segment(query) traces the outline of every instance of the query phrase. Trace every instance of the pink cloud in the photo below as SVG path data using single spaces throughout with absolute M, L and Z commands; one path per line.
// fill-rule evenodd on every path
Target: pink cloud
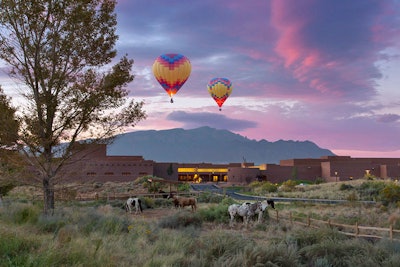
M 271 23 L 276 30 L 278 36 L 275 46 L 275 52 L 281 57 L 283 66 L 290 71 L 296 80 L 325 97 L 329 95 L 334 97 L 352 99 L 357 98 L 365 100 L 375 95 L 375 80 L 383 77 L 375 63 L 381 56 L 381 51 L 387 47 L 395 37 L 389 35 L 388 33 L 399 27 L 394 24 L 395 19 L 382 20 L 382 13 L 386 8 L 382 2 L 369 0 L 361 1 L 330 1 L 308 0 L 299 1 L 277 0 L 271 0 Z M 386 38 L 386 42 L 378 41 Z

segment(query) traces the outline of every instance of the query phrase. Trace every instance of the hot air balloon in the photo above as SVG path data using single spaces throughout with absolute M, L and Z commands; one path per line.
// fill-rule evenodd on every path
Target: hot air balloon
M 158 57 L 155 61 L 152 68 L 154 76 L 160 84 L 165 90 L 171 98 L 171 103 L 173 103 L 173 97 L 179 90 L 187 80 L 191 72 L 191 66 L 190 62 L 188 58 L 180 54 L 163 54 Z
M 223 104 L 229 96 L 231 94 L 233 87 L 232 88 L 232 83 L 226 78 L 212 78 L 207 85 L 208 91 L 212 97 L 218 105 L 220 111 Z

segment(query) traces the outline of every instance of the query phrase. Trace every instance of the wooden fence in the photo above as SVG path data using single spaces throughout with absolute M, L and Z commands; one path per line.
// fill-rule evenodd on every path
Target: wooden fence
M 389 228 L 376 227 L 366 226 L 362 226 L 357 223 L 355 225 L 343 224 L 334 222 L 331 220 L 325 221 L 311 218 L 309 215 L 306 217 L 294 216 L 291 212 L 285 213 L 275 210 L 277 216 L 272 216 L 270 217 L 278 221 L 283 220 L 290 221 L 290 224 L 295 224 L 313 228 L 319 228 L 322 226 L 328 226 L 331 228 L 335 228 L 341 233 L 350 236 L 368 238 L 375 238 L 377 239 L 388 238 L 392 240 L 400 241 L 400 230 L 394 229 L 392 223 Z
M 95 194 L 97 193 L 83 194 L 78 194 L 75 198 L 75 199 L 80 201 L 101 200 L 120 200 L 127 199 L 134 196 L 137 197 L 161 198 L 164 198 L 167 194 L 168 196 L 168 192 L 164 193 L 144 193 L 134 194 L 130 193 L 108 192 L 110 193 Z M 177 195 L 184 196 L 194 196 L 198 197 L 199 193 L 197 192 L 179 192 L 181 193 L 176 193 Z

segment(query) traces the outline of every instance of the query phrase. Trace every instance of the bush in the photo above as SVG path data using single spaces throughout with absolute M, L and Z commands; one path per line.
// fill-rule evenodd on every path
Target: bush
M 0 187 L 0 196 L 6 196 L 8 193 L 10 191 L 17 186 L 13 183 L 7 183 L 5 184 L 1 184 Z
M 4 218 L 16 224 L 24 224 L 28 223 L 35 224 L 38 220 L 39 217 L 41 213 L 41 209 L 39 206 L 26 203 L 15 203 L 11 205 L 10 205 L 4 214 L 3 213 Z
M 203 192 L 201 193 L 200 193 L 197 199 L 198 202 L 207 203 L 220 203 L 224 198 L 224 196 L 222 195 L 217 194 L 209 192 Z
M 212 222 L 225 223 L 229 222 L 228 205 L 223 205 L 222 204 L 218 205 L 212 206 L 206 209 L 202 209 L 198 211 L 201 217 L 204 221 Z
M 362 199 L 373 200 L 379 197 L 380 191 L 386 186 L 384 182 L 376 181 L 366 181 L 368 182 L 363 182 L 360 186 L 358 190 L 360 195 Z
M 288 181 L 283 182 L 281 188 L 280 186 L 280 190 L 286 192 L 290 192 L 294 191 L 296 186 L 298 183 L 296 181 L 290 180 L 286 180 Z
M 175 229 L 183 228 L 191 226 L 197 227 L 201 227 L 202 223 L 202 220 L 199 214 L 197 213 L 190 212 L 186 211 L 179 211 L 179 212 L 170 216 L 166 217 L 165 217 L 159 221 L 158 225 L 162 228 L 166 228 Z
M 40 242 L 23 237 L 11 232 L 5 232 L 1 231 L 0 234 L 1 235 L 0 242 L 0 266 L 29 266 L 29 260 L 31 256 L 32 251 L 34 251 L 40 246 Z
M 104 214 L 102 212 L 95 209 L 91 209 L 87 208 L 87 212 L 74 219 L 78 220 L 75 222 L 77 224 L 78 230 L 86 235 L 88 235 L 94 232 L 99 232 L 105 234 L 115 234 L 120 233 L 127 232 L 129 223 L 129 222 L 126 216 L 121 217 L 112 215 Z
M 260 195 L 269 193 L 273 192 L 277 192 L 278 188 L 277 185 L 267 181 L 260 182 L 256 181 L 258 182 L 252 182 L 249 186 L 253 189 L 254 193 Z
M 189 192 L 191 187 L 190 188 L 190 184 L 188 183 L 182 183 L 177 186 L 177 191 L 180 192 Z
M 68 223 L 68 221 L 65 216 L 59 213 L 57 213 L 52 216 L 47 216 L 41 215 L 38 220 L 37 225 L 41 232 L 53 233 L 57 232 L 57 231 Z
M 400 186 L 394 183 L 389 183 L 391 184 L 387 184 L 380 192 L 379 195 L 382 202 L 386 205 L 390 203 L 396 203 L 400 201 Z
M 343 191 L 348 190 L 350 190 L 354 188 L 352 185 L 347 184 L 343 183 L 342 185 L 341 183 L 339 190 Z

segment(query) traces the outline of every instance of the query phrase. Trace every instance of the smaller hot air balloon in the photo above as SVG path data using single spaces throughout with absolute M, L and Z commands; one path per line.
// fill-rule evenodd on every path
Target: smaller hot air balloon
M 226 78 L 212 78 L 207 85 L 208 91 L 212 97 L 218 105 L 220 111 L 223 104 L 229 96 L 231 94 L 233 87 L 232 88 L 232 83 Z
M 152 69 L 155 77 L 160 84 L 165 90 L 171 98 L 171 103 L 173 103 L 173 97 L 184 84 L 188 78 L 191 72 L 191 64 L 188 58 L 180 54 L 163 54 L 158 57 L 153 64 Z

